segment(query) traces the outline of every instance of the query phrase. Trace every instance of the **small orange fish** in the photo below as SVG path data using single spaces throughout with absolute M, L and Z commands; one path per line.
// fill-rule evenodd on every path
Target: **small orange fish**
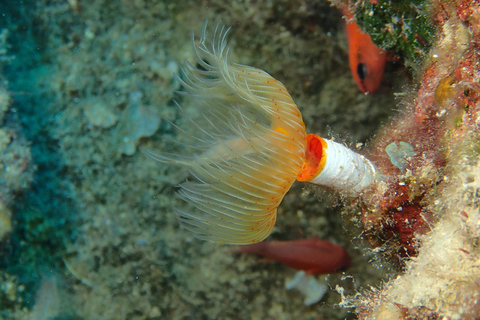
M 296 240 L 292 241 L 283 241 L 261 242 L 254 244 L 241 247 L 236 253 L 250 253 L 263 256 L 269 259 L 277 261 L 295 269 L 304 271 L 308 274 L 328 274 L 349 267 L 350 263 L 350 258 L 345 249 L 340 246 L 324 240 L 314 237 L 309 239 Z
M 381 49 L 372 42 L 371 37 L 360 29 L 356 23 L 351 12 L 346 9 L 345 8 L 344 13 L 347 17 L 346 30 L 349 47 L 349 62 L 352 75 L 356 82 L 360 90 L 366 94 L 372 93 L 377 90 L 382 81 L 387 55 L 386 51 Z

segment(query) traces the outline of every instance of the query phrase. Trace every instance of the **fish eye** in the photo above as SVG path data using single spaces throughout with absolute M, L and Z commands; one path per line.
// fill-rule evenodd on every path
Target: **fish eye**
M 357 65 L 357 74 L 361 80 L 365 79 L 367 75 L 367 68 L 365 64 L 365 63 L 362 62 Z

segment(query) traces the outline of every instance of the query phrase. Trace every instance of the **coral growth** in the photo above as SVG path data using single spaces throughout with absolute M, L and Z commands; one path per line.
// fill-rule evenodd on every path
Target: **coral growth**
M 385 176 L 385 182 L 379 185 L 366 200 L 366 207 L 363 212 L 363 221 L 373 244 L 383 243 L 388 254 L 404 263 L 404 273 L 388 282 L 380 289 L 366 294 L 354 303 L 360 318 L 365 319 L 383 318 L 394 319 L 426 318 L 471 319 L 477 317 L 480 311 L 478 304 L 480 288 L 478 240 L 480 175 L 479 150 L 480 99 L 478 94 L 480 75 L 480 60 L 477 53 L 480 48 L 478 35 L 479 21 L 477 15 L 480 5 L 473 1 L 448 2 L 437 1 L 432 4 L 432 12 L 438 28 L 438 41 L 432 50 L 420 75 L 420 85 L 418 91 L 412 93 L 415 97 L 412 109 L 388 126 L 378 137 L 371 155 Z M 386 154 L 385 147 L 393 142 L 405 142 L 413 147 L 414 153 L 405 157 L 405 172 L 401 172 Z
M 474 156 L 465 154 L 465 150 L 471 150 L 472 143 L 477 144 L 480 137 L 476 134 L 464 136 L 462 143 L 452 148 L 455 153 L 449 160 L 448 171 L 444 179 L 444 183 L 427 208 L 439 219 L 432 227 L 432 231 L 417 238 L 421 245 L 418 249 L 418 255 L 407 264 L 405 273 L 390 281 L 381 289 L 367 294 L 355 304 L 361 319 L 372 319 L 376 318 L 401 319 L 406 318 L 406 314 L 423 319 L 422 314 L 427 309 L 431 314 L 452 319 L 473 319 L 479 314 L 480 308 L 477 302 L 480 298 L 480 267 L 477 240 L 480 235 L 478 228 L 480 221 L 479 201 L 480 187 L 479 181 L 480 173 L 480 164 L 478 151 Z

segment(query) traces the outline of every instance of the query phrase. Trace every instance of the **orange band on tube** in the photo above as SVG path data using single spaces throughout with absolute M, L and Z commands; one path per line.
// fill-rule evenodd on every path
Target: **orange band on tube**
M 308 134 L 306 138 L 307 144 L 305 155 L 306 159 L 302 166 L 302 168 L 297 177 L 297 181 L 307 182 L 311 180 L 317 176 L 321 172 L 325 166 L 327 155 L 325 151 L 328 147 L 327 143 L 324 139 L 319 136 L 315 134 Z

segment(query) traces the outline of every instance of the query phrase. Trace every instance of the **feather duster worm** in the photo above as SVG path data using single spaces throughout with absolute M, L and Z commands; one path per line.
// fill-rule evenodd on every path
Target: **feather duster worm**
M 301 114 L 284 86 L 264 71 L 248 66 L 228 63 L 228 49 L 226 41 L 227 28 L 217 25 L 212 38 L 207 38 L 206 23 L 198 44 L 192 40 L 197 66 L 187 63 L 178 79 L 192 99 L 199 118 L 188 120 L 196 132 L 186 150 L 193 153 L 184 155 L 172 154 L 159 155 L 146 151 L 153 158 L 159 161 L 188 167 L 195 180 L 182 183 L 178 193 L 181 198 L 198 209 L 191 212 L 176 210 L 183 227 L 194 233 L 198 238 L 222 244 L 249 244 L 262 241 L 270 234 L 275 224 L 277 208 L 295 180 L 309 182 L 334 188 L 351 196 L 359 196 L 362 190 L 374 181 L 375 171 L 372 164 L 362 156 L 335 142 L 323 139 L 315 135 L 307 135 Z
M 199 43 L 195 44 L 192 37 L 193 46 L 197 66 L 188 63 L 182 71 L 180 81 L 194 102 L 194 106 L 203 122 L 200 126 L 196 120 L 190 122 L 198 131 L 194 144 L 187 151 L 197 150 L 198 153 L 187 155 L 156 155 L 147 151 L 155 160 L 187 166 L 196 180 L 180 184 L 179 197 L 197 207 L 196 211 L 190 212 L 176 210 L 182 225 L 194 233 L 196 237 L 222 244 L 246 244 L 259 242 L 269 235 L 275 224 L 277 207 L 295 180 L 305 159 L 306 136 L 305 127 L 299 110 L 283 85 L 264 71 L 244 65 L 232 64 L 228 61 L 227 28 L 217 25 L 212 38 L 208 38 L 205 24 Z

